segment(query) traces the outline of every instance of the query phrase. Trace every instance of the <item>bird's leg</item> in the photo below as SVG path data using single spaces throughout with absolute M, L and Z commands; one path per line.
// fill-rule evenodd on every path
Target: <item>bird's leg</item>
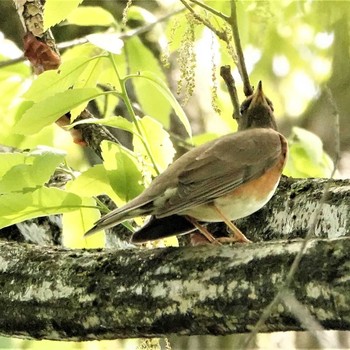
M 217 241 L 209 231 L 195 219 L 190 216 L 186 216 L 186 219 L 192 223 L 201 233 L 210 243 L 217 244 L 221 245 L 221 243 Z
M 216 239 L 223 243 L 237 242 L 242 243 L 250 243 L 252 242 L 248 239 L 246 237 L 232 222 L 228 219 L 227 218 L 218 207 L 214 205 L 215 210 L 222 219 L 230 229 L 233 233 L 233 237 L 223 237 Z

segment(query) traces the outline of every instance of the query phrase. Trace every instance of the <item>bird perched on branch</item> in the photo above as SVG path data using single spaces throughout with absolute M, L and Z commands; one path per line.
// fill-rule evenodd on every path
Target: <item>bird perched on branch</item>
M 154 180 L 145 191 L 125 205 L 112 211 L 96 222 L 94 227 L 87 232 L 86 236 L 103 229 L 109 228 L 129 219 L 140 216 L 151 215 L 150 221 L 132 236 L 132 242 L 138 243 L 192 231 L 197 228 L 211 243 L 216 240 L 202 223 L 209 222 L 225 222 L 234 234 L 230 241 L 246 242 L 250 241 L 244 235 L 231 221 L 250 215 L 264 206 L 270 199 L 275 191 L 285 164 L 288 150 L 287 141 L 277 130 L 271 101 L 264 95 L 260 81 L 255 92 L 244 101 L 241 106 L 241 115 L 239 119 L 239 131 L 232 134 L 226 135 L 191 150 L 179 158 Z

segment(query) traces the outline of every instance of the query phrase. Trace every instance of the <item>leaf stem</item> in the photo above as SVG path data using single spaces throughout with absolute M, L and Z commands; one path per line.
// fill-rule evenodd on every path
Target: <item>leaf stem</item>
M 127 92 L 126 85 L 126 81 L 128 80 L 129 76 L 122 78 L 121 77 L 118 70 L 114 57 L 112 53 L 110 53 L 109 56 L 114 70 L 117 76 L 120 85 L 121 93 L 118 93 L 118 96 L 122 98 L 126 106 L 127 110 L 133 121 L 137 131 L 142 137 L 141 139 L 146 151 L 155 170 L 158 176 L 160 173 L 159 169 L 154 159 L 151 151 L 145 137 L 145 133 L 142 127 L 138 122 L 138 119 L 135 113 L 131 102 Z

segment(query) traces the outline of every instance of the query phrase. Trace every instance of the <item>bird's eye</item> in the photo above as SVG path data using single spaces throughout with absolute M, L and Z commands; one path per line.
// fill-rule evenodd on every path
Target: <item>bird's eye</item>
M 240 114 L 243 115 L 243 114 L 248 108 L 251 102 L 251 99 L 248 99 L 246 100 L 241 104 L 240 109 Z

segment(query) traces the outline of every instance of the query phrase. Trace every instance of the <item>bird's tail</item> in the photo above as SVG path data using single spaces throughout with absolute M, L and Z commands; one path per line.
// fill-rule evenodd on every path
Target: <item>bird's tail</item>
M 87 231 L 84 235 L 84 237 L 88 237 L 97 232 L 117 225 L 125 221 L 139 216 L 150 215 L 151 207 L 143 203 L 138 206 L 132 204 L 130 201 L 129 203 L 108 213 L 97 221 L 92 228 Z
M 134 233 L 131 239 L 131 243 L 143 243 L 145 242 L 182 234 L 188 233 L 196 229 L 191 222 L 187 220 L 185 216 L 172 215 L 167 217 L 159 218 L 152 216 L 148 223 Z

